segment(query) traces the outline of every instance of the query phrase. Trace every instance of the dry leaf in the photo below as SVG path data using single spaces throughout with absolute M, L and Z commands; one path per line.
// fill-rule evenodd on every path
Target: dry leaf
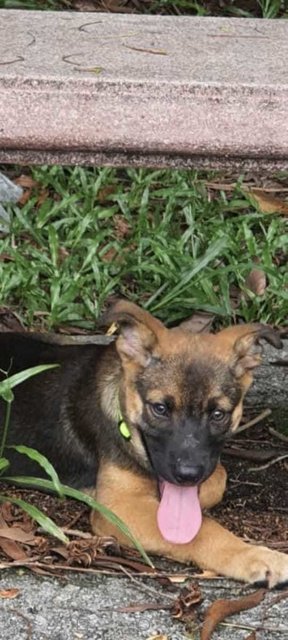
M 116 259 L 116 256 L 118 256 L 117 252 L 115 248 L 111 247 L 112 248 L 107 249 L 107 251 L 103 253 L 101 257 L 104 262 L 111 262 Z
M 108 185 L 104 187 L 99 190 L 97 196 L 98 200 L 101 204 L 106 203 L 109 198 L 110 195 L 114 194 L 117 188 L 117 185 L 113 184 L 112 185 Z
M 24 174 L 17 178 L 16 178 L 14 182 L 24 190 L 21 196 L 18 201 L 21 205 L 25 205 L 28 200 L 30 199 L 32 192 L 33 188 L 34 188 L 39 185 L 38 184 L 31 176 Z
M 254 189 L 249 190 L 243 189 L 248 194 L 251 201 L 257 205 L 261 212 L 266 213 L 280 213 L 288 215 L 288 202 L 282 200 L 266 193 L 261 189 Z
M 26 560 L 28 557 L 21 545 L 15 541 L 0 537 L 0 547 L 6 555 L 7 555 L 9 559 L 16 560 Z M 0 512 L 0 528 L 6 528 L 7 526 L 2 514 Z
M 120 215 L 115 215 L 113 219 L 113 223 L 115 228 L 115 232 L 117 239 L 123 239 L 130 235 L 131 231 L 131 227 L 130 225 L 124 217 Z
M 0 598 L 7 599 L 12 599 L 17 597 L 20 593 L 20 589 L 16 588 L 9 588 L 11 589 L 1 590 L 0 591 Z
M 13 527 L 3 526 L 5 527 L 0 527 L 0 538 L 3 538 L 16 541 L 17 542 L 21 542 L 27 544 L 35 544 L 35 537 L 32 533 L 28 533 L 24 531 L 24 530 L 17 526 Z
M 11 559 L 14 560 L 27 560 L 28 557 L 24 550 L 17 542 L 10 540 L 2 538 L 0 538 L 0 546 L 5 554 Z
M 179 619 L 184 622 L 190 621 L 195 619 L 196 610 L 196 606 L 202 602 L 203 598 L 198 583 L 192 583 L 182 589 L 179 596 L 175 601 L 171 609 L 171 614 L 172 618 Z
M 157 635 L 150 636 L 145 640 L 168 640 L 168 636 L 167 635 L 159 634 L 155 634 Z
M 256 640 L 256 633 L 257 632 L 253 631 L 244 639 L 247 640 Z
M 68 256 L 69 258 L 70 252 L 64 247 L 59 247 L 58 254 L 58 258 L 60 265 Z
M 15 184 L 22 187 L 22 188 L 31 189 L 36 186 L 37 186 L 38 183 L 29 175 L 22 174 L 19 177 L 14 180 Z
M 266 289 L 267 283 L 266 275 L 264 271 L 256 268 L 251 270 L 246 279 L 245 284 L 246 288 L 253 292 L 256 295 L 260 296 L 264 295 Z
M 264 598 L 267 591 L 266 589 L 259 589 L 259 590 L 241 598 L 232 600 L 220 599 L 214 602 L 207 610 L 205 614 L 204 620 L 200 634 L 200 640 L 210 640 L 211 637 L 217 625 L 228 617 L 234 614 L 254 607 L 260 604 L 260 603 Z
M 37 199 L 36 205 L 38 208 L 46 201 L 49 196 L 49 190 L 46 188 L 42 188 L 39 195 Z

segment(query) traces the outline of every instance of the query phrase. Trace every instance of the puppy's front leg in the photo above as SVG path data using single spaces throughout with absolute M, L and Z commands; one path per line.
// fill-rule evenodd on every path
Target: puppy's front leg
M 214 521 L 205 517 L 199 532 L 192 542 L 178 545 L 167 542 L 162 536 L 157 525 L 157 511 L 159 503 L 156 483 L 149 479 L 109 463 L 100 468 L 95 495 L 96 500 L 103 504 L 119 516 L 127 525 L 148 552 L 153 552 L 159 555 L 163 555 L 182 562 L 194 562 L 201 567 L 212 570 L 225 576 L 249 582 L 267 581 L 270 587 L 288 580 L 288 556 L 284 554 L 261 547 L 249 545 Z M 93 531 L 100 535 L 115 535 L 122 544 L 131 544 L 127 538 L 97 512 L 93 512 L 91 520 Z

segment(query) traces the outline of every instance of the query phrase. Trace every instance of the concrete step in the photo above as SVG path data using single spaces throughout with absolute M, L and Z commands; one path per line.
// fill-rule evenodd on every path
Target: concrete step
M 288 20 L 273 20 L 182 17 L 87 13 L 0 10 L 0 162 L 166 166 L 234 167 L 238 170 L 257 167 L 274 170 L 288 168 Z

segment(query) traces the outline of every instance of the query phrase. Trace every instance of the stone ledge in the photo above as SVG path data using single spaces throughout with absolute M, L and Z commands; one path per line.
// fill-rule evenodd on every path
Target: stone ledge
M 288 169 L 288 22 L 283 20 L 253 20 L 225 18 L 205 18 L 84 13 L 0 10 L 0 162 L 94 164 L 164 166 L 195 166 L 218 167 L 231 165 L 239 169 L 262 166 L 268 170 Z

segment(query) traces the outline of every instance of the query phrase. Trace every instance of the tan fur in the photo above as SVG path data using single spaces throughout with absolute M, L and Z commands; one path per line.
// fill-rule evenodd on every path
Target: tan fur
M 128 302 L 120 302 L 109 312 L 107 322 L 117 322 L 120 332 L 116 345 L 122 365 L 122 375 L 119 388 L 119 395 L 129 423 L 137 424 L 142 412 L 142 402 L 136 390 L 137 373 L 145 368 L 151 357 L 169 361 L 169 366 L 163 370 L 159 383 L 155 379 L 155 387 L 149 390 L 148 402 L 161 402 L 163 390 L 172 396 L 176 407 L 181 404 L 181 373 L 186 363 L 202 363 L 209 368 L 209 362 L 216 362 L 215 373 L 222 362 L 225 370 L 233 370 L 235 378 L 241 384 L 242 396 L 232 415 L 231 430 L 235 430 L 241 421 L 244 397 L 252 381 L 251 371 L 260 363 L 261 357 L 257 344 L 261 337 L 279 346 L 279 340 L 271 329 L 257 325 L 242 325 L 225 329 L 217 334 L 194 334 L 180 327 L 169 330 L 147 312 Z M 164 540 L 157 526 L 157 511 L 159 504 L 157 482 L 142 473 L 121 467 L 107 460 L 101 463 L 94 497 L 122 518 L 147 551 L 168 556 L 176 560 L 187 562 L 193 561 L 200 566 L 230 577 L 251 582 L 267 580 L 270 587 L 288 580 L 288 556 L 280 553 L 246 543 L 206 516 L 196 538 L 189 544 L 173 544 Z M 226 472 L 219 463 L 214 472 L 199 486 L 199 495 L 202 508 L 210 508 L 222 499 L 226 483 Z M 217 398 L 219 407 L 229 411 L 232 405 L 229 399 L 224 396 L 216 376 L 208 379 L 204 374 L 203 381 L 206 397 L 202 400 L 201 389 L 193 388 L 193 399 L 205 410 L 210 398 Z M 97 512 L 93 512 L 91 518 L 93 532 L 104 535 L 116 535 L 122 543 L 129 544 L 129 540 Z M 132 428 L 131 448 L 136 460 L 141 460 L 144 466 L 149 463 L 138 430 Z M 104 390 L 102 400 L 105 406 L 113 403 L 113 393 L 117 391 L 113 381 L 107 381 L 109 389 Z
M 113 511 L 125 522 L 147 551 L 166 556 L 181 562 L 194 562 L 199 566 L 236 579 L 250 582 L 267 581 L 270 587 L 288 578 L 288 556 L 261 546 L 254 546 L 245 542 L 208 517 L 204 517 L 200 531 L 192 543 L 175 545 L 164 540 L 158 529 L 156 517 L 158 506 L 157 488 L 155 482 L 129 471 L 108 463 L 101 469 L 100 478 L 94 495 L 95 499 Z M 203 507 L 210 507 L 222 498 L 226 477 L 220 464 L 214 473 L 200 488 L 200 502 Z M 115 535 L 123 544 L 130 545 L 130 541 L 97 512 L 93 512 L 91 518 L 92 527 L 94 532 L 101 535 Z
M 112 373 L 104 374 L 100 382 L 101 396 L 101 407 L 103 411 L 109 418 L 117 420 L 119 419 L 119 385 L 114 372 Z

